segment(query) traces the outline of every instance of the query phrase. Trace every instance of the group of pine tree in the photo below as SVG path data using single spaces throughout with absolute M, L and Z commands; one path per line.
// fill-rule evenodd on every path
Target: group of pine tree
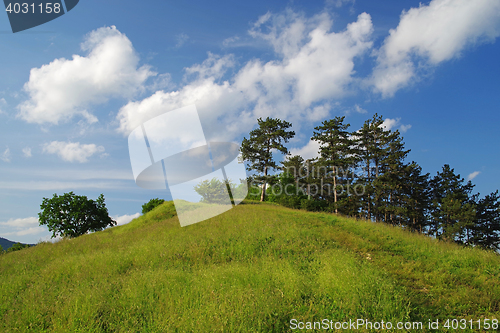
M 415 162 L 405 162 L 410 150 L 405 149 L 403 139 L 398 130 L 392 131 L 384 128 L 382 116 L 375 114 L 372 119 L 366 120 L 360 130 L 349 132 L 350 125 L 344 122 L 345 117 L 337 117 L 322 122 L 320 126 L 315 127 L 311 139 L 319 143 L 319 157 L 305 160 L 299 155 L 291 156 L 284 144 L 295 135 L 289 122 L 274 118 L 258 119 L 258 128 L 250 132 L 249 138 L 244 138 L 241 148 L 242 158 L 248 162 L 248 170 L 257 172 L 247 180 L 251 183 L 249 196 L 260 197 L 261 201 L 272 201 L 288 207 L 333 212 L 399 226 L 412 231 L 428 234 L 436 238 L 489 249 L 500 250 L 500 198 L 498 190 L 482 198 L 472 193 L 474 185 L 470 181 L 466 182 L 447 164 L 433 177 L 428 173 L 423 173 L 421 167 Z M 283 153 L 286 159 L 278 164 L 274 159 L 273 152 Z

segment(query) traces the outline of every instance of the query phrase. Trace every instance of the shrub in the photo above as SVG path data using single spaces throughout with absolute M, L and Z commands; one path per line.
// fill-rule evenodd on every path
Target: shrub
M 156 199 L 151 199 L 149 202 L 142 205 L 142 214 L 145 214 L 165 202 L 165 200 L 164 199 L 154 198 Z
M 326 206 L 325 202 L 317 200 L 311 199 L 312 200 L 306 199 L 302 199 L 300 203 L 300 208 L 307 211 L 323 211 Z
M 30 247 L 31 246 L 27 244 L 23 244 L 18 242 L 8 249 L 6 252 L 12 252 L 22 250 L 22 249 Z

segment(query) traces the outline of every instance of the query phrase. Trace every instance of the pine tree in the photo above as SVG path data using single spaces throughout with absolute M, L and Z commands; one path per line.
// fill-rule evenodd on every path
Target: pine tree
M 351 124 L 343 124 L 345 117 L 336 117 L 333 119 L 323 121 L 321 126 L 316 126 L 311 139 L 320 143 L 320 158 L 318 162 L 319 174 L 323 178 L 332 179 L 332 186 L 333 201 L 336 213 L 338 213 L 337 203 L 338 201 L 337 189 L 338 181 L 349 172 L 349 169 L 354 163 L 352 155 L 352 142 L 350 138 L 350 134 L 347 130 Z M 320 187 L 323 187 L 324 183 L 322 180 Z
M 271 169 L 279 169 L 279 167 L 273 159 L 272 150 L 276 150 L 286 155 L 288 154 L 288 149 L 282 144 L 288 142 L 295 134 L 295 132 L 286 130 L 292 126 L 289 122 L 278 119 L 267 117 L 266 120 L 258 119 L 258 128 L 250 132 L 249 139 L 244 138 L 241 146 L 242 158 L 251 163 L 247 168 L 249 171 L 254 170 L 264 174 L 259 178 L 262 182 L 261 202 L 265 199 L 266 186 L 268 182 L 268 174 Z
M 377 221 L 383 220 L 394 225 L 401 224 L 405 209 L 403 202 L 404 198 L 403 188 L 406 181 L 404 172 L 405 168 L 404 161 L 410 150 L 405 150 L 403 139 L 398 131 L 385 130 L 381 132 L 379 160 L 378 163 L 378 175 L 375 179 L 373 184 L 375 196 L 375 212 Z
M 380 181 L 374 182 L 381 175 L 381 163 L 387 154 L 384 148 L 389 142 L 388 137 L 390 132 L 384 130 L 382 126 L 383 122 L 382 116 L 375 114 L 372 119 L 366 120 L 361 129 L 351 134 L 355 139 L 355 151 L 362 168 L 366 173 L 361 178 L 359 183 L 365 187 L 365 195 L 361 198 L 363 199 L 366 213 L 366 218 L 371 219 L 373 216 L 378 221 L 381 215 L 381 211 L 380 207 L 382 199 L 383 186 Z M 377 190 L 374 186 L 378 186 Z
M 295 181 L 298 181 L 299 177 L 300 179 L 302 175 L 302 171 L 304 164 L 304 159 L 299 155 L 296 155 L 292 156 L 287 156 L 285 160 L 286 161 L 281 162 L 282 166 L 283 172 L 287 173 L 293 177 Z
M 403 224 L 411 230 L 420 232 L 421 233 L 425 232 L 428 225 L 428 214 L 431 202 L 430 200 L 429 173 L 422 174 L 422 169 L 416 162 L 412 162 L 406 165 L 403 170 L 404 174 L 402 192 L 404 196 L 403 206 L 405 207 Z
M 500 250 L 500 198 L 498 190 L 497 190 L 479 200 L 476 207 L 476 218 L 474 226 L 472 229 L 471 243 L 486 249 Z
M 474 222 L 475 216 L 475 207 L 470 193 L 474 187 L 470 181 L 464 185 L 464 179 L 459 175 L 454 173 L 454 169 L 452 169 L 446 163 L 443 167 L 442 172 L 438 172 L 436 176 L 431 181 L 431 195 L 432 199 L 431 212 L 433 219 L 430 230 L 436 237 L 447 240 L 451 240 L 462 243 L 466 243 L 469 236 L 467 234 Z

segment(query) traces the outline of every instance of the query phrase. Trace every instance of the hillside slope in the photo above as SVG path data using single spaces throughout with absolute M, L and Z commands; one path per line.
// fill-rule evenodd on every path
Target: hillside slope
M 126 225 L 52 244 L 48 243 L 0 256 L 0 332 L 192 332 L 238 331 L 245 332 L 292 332 L 291 320 L 304 323 L 328 319 L 333 323 L 361 318 L 375 322 L 423 322 L 425 332 L 429 320 L 440 320 L 440 326 L 447 319 L 500 319 L 500 255 L 479 250 L 462 248 L 385 225 L 345 218 L 329 214 L 293 210 L 267 204 L 243 204 L 218 217 L 184 228 L 180 227 L 171 201 L 166 203 Z M 363 326 L 356 331 L 372 331 Z

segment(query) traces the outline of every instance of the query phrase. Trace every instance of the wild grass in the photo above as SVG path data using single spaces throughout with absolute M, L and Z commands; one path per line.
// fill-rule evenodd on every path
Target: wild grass
M 500 318 L 500 257 L 494 253 L 464 248 L 385 225 L 335 216 L 330 214 L 299 211 L 267 204 L 242 204 L 221 215 L 200 223 L 180 228 L 172 202 L 167 202 L 126 225 L 56 243 L 43 243 L 34 247 L 0 256 L 0 332 L 291 332 L 290 320 L 294 318 L 302 322 L 323 320 L 342 321 L 359 318 L 397 322 L 461 318 L 471 319 Z

